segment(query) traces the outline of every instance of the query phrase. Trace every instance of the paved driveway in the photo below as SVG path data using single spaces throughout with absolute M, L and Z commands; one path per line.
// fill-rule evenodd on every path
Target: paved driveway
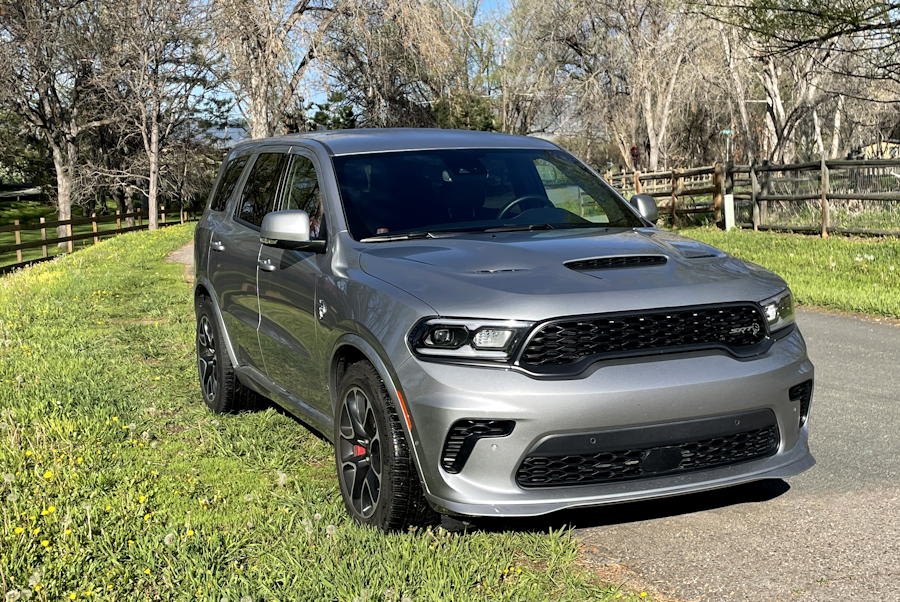
M 811 470 L 786 482 L 774 481 L 674 499 L 568 513 L 567 519 L 577 525 L 585 547 L 585 561 L 603 573 L 612 565 L 620 566 L 616 573 L 676 598 L 707 600 L 900 600 L 900 327 L 888 323 L 807 311 L 798 314 L 816 369 L 816 385 L 811 418 L 811 448 L 819 464 Z

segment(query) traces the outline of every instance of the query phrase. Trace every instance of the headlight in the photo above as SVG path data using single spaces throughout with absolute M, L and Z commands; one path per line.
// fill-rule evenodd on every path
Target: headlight
M 769 333 L 774 333 L 794 323 L 794 311 L 792 297 L 790 290 L 786 290 L 773 297 L 760 302 L 765 317 L 768 323 Z
M 417 355 L 434 359 L 483 360 L 505 362 L 510 360 L 517 345 L 534 322 L 452 318 L 428 318 L 418 323 L 411 331 L 409 337 L 410 346 Z

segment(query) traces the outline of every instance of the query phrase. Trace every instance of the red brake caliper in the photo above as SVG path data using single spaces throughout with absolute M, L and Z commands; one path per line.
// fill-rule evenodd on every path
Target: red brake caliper
M 366 448 L 361 445 L 355 444 L 353 447 L 353 452 L 355 456 L 362 456 L 366 455 Z

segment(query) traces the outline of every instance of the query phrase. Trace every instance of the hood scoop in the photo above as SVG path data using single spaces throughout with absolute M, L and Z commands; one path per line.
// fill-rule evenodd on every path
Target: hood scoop
M 624 268 L 646 267 L 662 265 L 668 261 L 666 255 L 628 255 L 626 256 L 614 256 L 590 258 L 571 261 L 563 263 L 567 268 L 578 271 L 588 271 L 609 269 Z

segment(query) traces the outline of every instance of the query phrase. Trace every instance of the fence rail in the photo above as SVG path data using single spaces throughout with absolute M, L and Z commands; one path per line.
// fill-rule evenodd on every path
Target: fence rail
M 0 244 L 0 265 L 0 274 L 34 263 L 51 259 L 60 253 L 50 253 L 50 247 L 62 248 L 63 253 L 75 252 L 75 242 L 91 240 L 95 244 L 104 238 L 127 232 L 147 229 L 149 225 L 149 213 L 138 211 L 123 213 L 117 211 L 113 214 L 88 216 L 62 220 L 47 220 L 41 216 L 38 224 L 20 224 L 20 220 L 15 220 L 13 224 L 0 225 L 0 236 L 12 232 L 14 244 Z M 183 210 L 174 215 L 161 206 L 159 217 L 159 227 L 196 220 L 197 218 L 193 213 Z M 23 252 L 38 248 L 42 249 L 37 256 L 26 259 Z M 31 240 L 22 240 L 25 233 L 39 233 L 38 237 Z M 14 261 L 6 264 L 2 255 L 14 253 Z M 75 227 L 90 225 L 90 231 L 76 232 Z M 114 223 L 114 227 L 104 229 L 99 226 Z M 48 229 L 54 236 L 48 239 Z M 66 235 L 59 236 L 60 231 Z
M 800 232 L 816 232 L 826 237 L 829 232 L 837 233 L 900 236 L 900 160 L 836 160 L 778 165 L 774 164 L 746 165 L 723 164 L 645 173 L 606 173 L 607 180 L 626 196 L 633 194 L 648 194 L 660 200 L 660 213 L 674 223 L 681 214 L 713 213 L 716 223 L 722 223 L 723 203 L 728 194 L 734 199 L 738 225 L 757 230 L 782 230 Z

